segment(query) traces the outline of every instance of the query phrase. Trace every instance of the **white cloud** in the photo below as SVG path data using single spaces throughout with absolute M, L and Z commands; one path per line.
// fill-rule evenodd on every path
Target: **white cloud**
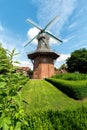
M 27 61 L 20 61 L 20 65 L 23 66 L 28 67 L 29 66 L 29 62 Z
M 50 38 L 49 42 L 50 44 L 54 44 L 58 43 L 58 41 L 51 37 Z
M 59 58 L 58 57 L 57 62 L 64 62 L 69 56 L 70 58 L 70 54 L 61 54 Z
M 52 1 L 48 0 L 44 0 L 44 2 L 40 0 L 32 0 L 37 4 L 38 8 L 37 18 L 39 22 L 39 24 L 41 24 L 43 26 L 47 24 L 49 20 L 51 20 L 54 16 L 58 15 L 59 17 L 58 22 L 54 25 L 52 29 L 55 34 L 57 35 L 61 32 L 60 31 L 65 23 L 66 22 L 67 22 L 69 17 L 72 13 L 76 6 L 76 1 L 78 0 L 50 0 Z
M 12 44 L 8 43 L 8 41 L 4 38 L 0 37 L 0 42 L 4 48 L 9 50 L 12 51 L 14 47 L 15 48 L 16 47 Z
M 77 24 L 77 22 L 75 22 L 70 25 L 69 26 L 70 29 L 74 28 Z
M 64 62 L 69 56 L 70 58 L 70 54 L 61 54 L 59 58 L 58 57 L 57 62 Z
M 76 35 L 71 35 L 70 37 L 63 39 L 63 43 L 64 43 L 68 42 L 76 37 Z
M 4 30 L 4 29 L 1 23 L 0 24 L 0 32 L 3 32 Z
M 71 54 L 61 54 L 59 58 L 55 61 L 55 67 L 59 68 L 61 65 L 66 63 L 66 59 L 71 56 L 69 55 Z
M 29 41 L 33 39 L 39 32 L 39 31 L 35 26 L 34 28 L 30 28 L 27 33 L 27 34 Z M 37 39 L 35 39 L 31 42 L 35 44 L 37 43 Z
M 19 62 L 23 60 L 27 60 L 26 52 L 24 52 L 24 48 L 22 46 L 23 41 L 18 37 L 15 35 L 9 30 L 5 27 L 1 26 L 3 27 L 3 32 L 0 31 L 0 42 L 4 48 L 10 50 L 10 52 L 15 48 L 16 48 L 16 52 L 19 52 L 19 55 L 16 56 L 12 59 L 15 61 L 19 61 Z
M 38 6 L 37 17 L 39 23 L 38 23 L 43 29 L 45 25 L 47 25 L 48 22 L 52 19 L 53 19 L 54 16 L 58 16 L 58 18 L 54 24 L 54 26 L 52 22 L 53 27 L 52 25 L 51 28 L 52 26 L 51 30 L 52 34 L 53 34 L 58 37 L 58 34 L 59 36 L 61 30 L 64 25 L 68 20 L 68 19 L 73 12 L 73 10 L 74 10 L 76 6 L 76 1 L 78 0 L 66 0 L 68 1 L 62 0 L 44 0 L 44 2 L 40 0 L 33 0 L 33 3 L 34 1 L 37 6 Z M 34 37 L 35 37 L 36 34 L 38 34 L 39 30 L 34 27 L 35 28 L 31 28 L 28 32 L 27 34 L 28 34 L 29 41 Z M 50 42 L 51 45 L 52 43 L 55 44 L 59 42 L 57 41 L 52 38 L 51 37 L 49 42 Z M 35 43 L 36 45 L 37 41 L 36 39 L 31 42 L 34 43 Z M 71 39 L 65 39 L 64 43 L 65 42 L 66 42 L 70 40 Z M 75 26 L 75 25 L 75 23 L 70 26 L 71 27 Z
M 16 66 L 25 67 L 30 67 L 28 68 L 33 69 L 33 66 L 31 62 L 27 61 L 19 61 L 20 64 L 15 64 Z
M 35 26 L 34 28 L 30 28 L 27 33 L 28 38 L 29 40 L 28 41 L 32 40 L 39 32 L 39 31 Z M 50 36 L 49 42 L 50 44 L 54 44 L 58 43 L 58 41 L 51 37 Z M 35 39 L 31 42 L 34 44 L 37 44 L 37 39 Z M 25 42 L 25 44 L 26 44 L 26 43 Z
M 19 38 L 19 37 L 14 34 L 6 27 L 4 27 L 0 22 L 0 43 L 2 43 L 2 46 L 6 49 L 10 50 L 10 52 L 13 48 L 17 48 L 17 49 L 21 47 L 22 47 L 22 43 L 23 43 Z

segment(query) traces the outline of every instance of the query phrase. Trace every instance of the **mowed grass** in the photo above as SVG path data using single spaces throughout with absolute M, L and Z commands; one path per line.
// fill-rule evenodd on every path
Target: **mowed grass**
M 40 110 L 46 111 L 47 110 L 51 110 L 55 111 L 58 110 L 60 111 L 68 109 L 68 110 L 72 110 L 82 105 L 87 105 L 87 100 L 82 101 L 78 101 L 71 98 L 66 95 L 54 86 L 46 81 L 44 80 L 29 80 L 25 86 L 23 87 L 22 92 L 21 90 L 23 100 L 24 100 L 28 102 L 28 104 L 24 104 L 25 109 L 26 113 L 32 112 Z

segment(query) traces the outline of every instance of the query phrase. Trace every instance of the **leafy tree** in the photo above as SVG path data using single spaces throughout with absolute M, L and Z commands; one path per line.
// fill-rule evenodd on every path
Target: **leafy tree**
M 54 70 L 56 71 L 60 70 L 56 67 L 54 67 Z
M 32 78 L 33 72 L 33 70 L 29 69 L 27 72 L 30 78 Z
M 59 69 L 59 70 L 63 69 L 61 70 L 66 70 L 67 68 L 66 64 L 62 64 Z
M 74 72 L 87 73 L 87 49 L 83 49 L 85 48 L 78 50 L 77 50 L 71 53 L 71 57 L 67 59 L 66 64 L 67 64 L 67 68 L 69 72 Z
M 11 53 L 8 49 L 7 52 L 9 58 L 10 66 L 10 71 L 14 72 L 18 67 L 13 65 L 16 64 L 21 64 L 17 61 L 14 61 L 13 58 L 20 53 L 17 53 L 15 47 L 12 51 Z
M 8 56 L 7 55 L 7 51 L 3 48 L 1 44 L 0 45 L 0 74 L 3 74 L 4 72 L 4 74 L 8 72 L 10 68 L 11 64 Z

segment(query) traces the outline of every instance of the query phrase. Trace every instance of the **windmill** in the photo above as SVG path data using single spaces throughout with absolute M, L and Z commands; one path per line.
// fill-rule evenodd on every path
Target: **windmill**
M 62 42 L 62 40 L 61 40 L 54 35 L 48 31 L 46 30 L 57 18 L 57 16 L 53 18 L 43 29 L 34 22 L 32 20 L 28 19 L 27 18 L 27 22 L 31 24 L 37 28 L 38 30 L 39 28 L 39 33 L 32 39 L 23 46 L 25 47 L 29 44 L 35 39 L 39 40 L 38 41 L 38 43 L 36 51 L 32 53 L 27 54 L 28 58 L 32 60 L 33 64 L 33 78 L 36 79 L 42 79 L 47 77 L 51 77 L 54 73 L 54 60 L 56 60 L 59 56 L 60 55 L 50 50 L 49 42 L 49 38 L 51 37 L 58 41 L 58 42 Z

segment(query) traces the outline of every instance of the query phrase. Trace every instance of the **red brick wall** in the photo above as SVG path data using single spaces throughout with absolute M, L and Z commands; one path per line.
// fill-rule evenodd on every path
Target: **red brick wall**
M 47 77 L 51 77 L 54 73 L 54 68 L 53 59 L 49 57 L 36 57 L 34 60 L 34 67 L 33 78 L 36 79 L 42 79 Z

